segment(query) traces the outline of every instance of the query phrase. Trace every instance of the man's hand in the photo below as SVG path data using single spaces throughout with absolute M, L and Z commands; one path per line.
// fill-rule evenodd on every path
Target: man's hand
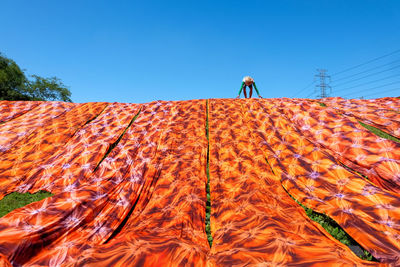
M 263 98 L 263 97 L 259 95 L 259 98 Z
M 239 95 L 235 98 L 240 98 L 240 95 Z

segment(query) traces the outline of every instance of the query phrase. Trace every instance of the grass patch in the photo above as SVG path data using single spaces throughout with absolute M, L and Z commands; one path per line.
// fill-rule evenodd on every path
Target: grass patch
M 6 196 L 1 200 L 0 201 L 0 217 L 4 216 L 10 212 L 16 209 L 27 205 L 31 203 L 36 202 L 53 195 L 52 193 L 45 191 L 40 191 L 33 194 L 27 193 L 22 194 L 17 192 L 14 192 Z
M 321 102 L 317 102 L 320 106 L 325 107 L 326 107 L 326 104 Z
M 400 143 L 400 139 L 397 138 L 381 130 L 380 129 L 370 125 L 364 123 L 360 121 L 358 121 L 358 123 L 368 130 L 375 134 L 376 135 L 383 138 L 396 142 Z
M 378 262 L 378 260 L 371 255 L 368 251 L 363 248 L 349 235 L 345 232 L 337 222 L 328 216 L 328 215 L 316 212 L 309 208 L 305 206 L 294 198 L 282 185 L 283 188 L 290 197 L 305 210 L 307 216 L 312 220 L 318 223 L 333 237 L 350 248 L 358 257 L 364 260 Z
M 206 135 L 208 143 L 207 150 L 207 158 L 206 173 L 207 177 L 206 192 L 207 197 L 206 204 L 206 212 L 205 225 L 205 229 L 210 247 L 211 249 L 213 241 L 213 240 L 211 232 L 210 220 L 211 212 L 211 205 L 210 190 L 210 186 L 209 161 L 209 130 L 208 115 L 209 111 L 208 106 L 209 103 L 207 99 L 206 104 L 206 125 L 205 127 L 206 131 Z
M 368 251 L 363 248 L 349 235 L 344 231 L 338 223 L 328 216 L 328 215 L 316 212 L 301 203 L 290 194 L 282 184 L 281 185 L 282 187 L 289 196 L 298 204 L 305 210 L 307 216 L 312 220 L 319 224 L 333 237 L 350 248 L 358 257 L 364 260 L 371 261 L 377 261 L 377 259 L 372 256 Z M 265 157 L 266 162 L 274 175 L 275 173 L 272 167 Z

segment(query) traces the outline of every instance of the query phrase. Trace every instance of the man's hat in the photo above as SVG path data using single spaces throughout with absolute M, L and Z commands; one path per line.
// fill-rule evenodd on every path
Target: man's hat
M 253 78 L 250 77 L 250 76 L 246 76 L 243 78 L 243 82 L 247 85 L 245 86 L 249 86 L 253 84 L 254 82 Z

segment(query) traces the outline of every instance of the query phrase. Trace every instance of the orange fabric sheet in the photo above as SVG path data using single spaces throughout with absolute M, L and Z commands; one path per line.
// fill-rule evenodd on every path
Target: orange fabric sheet
M 80 104 L 68 111 L 54 118 L 47 120 L 45 124 L 33 132 L 26 138 L 19 141 L 18 146 L 15 146 L 6 152 L 6 155 L 0 159 L 0 199 L 5 195 L 17 189 L 24 191 L 24 182 L 29 171 L 41 164 L 47 159 L 64 147 L 68 141 L 84 124 L 93 119 L 106 107 L 107 103 L 87 103 Z
M 208 245 L 204 231 L 205 203 L 205 168 L 207 143 L 204 130 L 205 122 L 205 101 L 195 101 L 179 104 L 175 104 L 158 102 L 144 105 L 138 119 L 126 133 L 119 144 L 102 163 L 86 185 L 58 194 L 41 202 L 31 204 L 15 211 L 0 220 L 0 253 L 7 256 L 13 264 L 38 265 L 74 265 L 79 255 L 81 264 L 85 265 L 99 261 L 104 262 L 104 255 L 116 265 L 115 258 L 120 259 L 121 266 L 126 266 L 126 260 L 131 264 L 142 265 L 143 261 L 157 265 L 173 262 L 195 262 L 204 263 Z M 117 235 L 120 226 L 137 228 L 133 233 L 140 233 L 140 240 L 148 238 L 154 242 L 162 240 L 170 244 L 161 246 L 159 251 L 153 245 L 146 252 L 139 251 L 126 255 L 126 249 L 135 245 L 138 237 L 125 234 Z M 142 225 L 129 222 L 138 219 L 139 213 Z M 22 222 L 18 219 L 22 216 L 27 219 Z M 146 224 L 143 218 L 149 218 Z M 164 222 L 164 227 L 159 223 Z
M 0 158 L 2 158 L 2 153 L 5 152 L 21 140 L 22 140 L 41 127 L 45 125 L 51 120 L 72 109 L 75 105 L 71 103 L 59 102 L 46 102 L 38 106 L 37 106 L 30 111 L 4 124 L 0 125 Z M 16 104 L 21 102 L 13 102 Z
M 347 247 L 333 239 L 318 225 L 312 222 L 305 214 L 304 210 L 287 195 L 279 181 L 270 170 L 266 162 L 260 141 L 256 136 L 264 133 L 252 116 L 260 112 L 259 107 L 253 109 L 247 106 L 252 100 L 210 100 L 209 126 L 210 130 L 210 178 L 212 213 L 211 221 L 214 240 L 209 259 L 213 266 L 241 266 L 245 265 L 274 266 L 287 266 L 296 265 L 319 266 L 323 264 L 332 265 L 348 266 L 368 264 L 355 256 Z
M 22 115 L 44 102 L 34 101 L 0 101 L 0 124 L 6 122 Z
M 110 146 L 115 143 L 127 128 L 134 117 L 139 111 L 141 105 L 133 104 L 126 104 L 114 103 L 107 106 L 103 112 L 95 119 L 77 131 L 67 143 L 42 164 L 34 166 L 28 173 L 24 182 L 20 185 L 19 191 L 24 193 L 27 189 L 32 193 L 41 190 L 46 190 L 56 194 L 71 187 L 77 188 L 87 183 L 90 177 L 97 166 L 105 155 Z
M 266 136 L 266 145 L 267 159 L 276 175 L 280 178 L 282 184 L 292 196 L 308 207 L 328 215 L 341 225 L 344 230 L 380 261 L 399 264 L 398 252 L 400 248 L 398 241 L 400 220 L 400 200 L 397 194 L 392 194 L 375 186 L 368 181 L 348 171 L 337 162 L 326 150 L 315 145 L 304 137 L 285 116 L 279 106 L 269 102 L 260 102 L 260 104 L 251 103 L 248 108 L 261 111 L 254 118 L 255 125 L 259 129 L 261 137 Z
M 358 124 L 355 116 L 344 116 L 331 107 L 321 107 L 306 99 L 209 99 L 209 143 L 206 137 L 206 100 L 179 101 L 175 102 L 157 101 L 145 104 L 95 103 L 78 104 L 57 102 L 44 102 L 30 108 L 28 103 L 11 102 L 26 111 L 15 116 L 17 109 L 6 102 L 9 119 L 0 125 L 0 198 L 12 191 L 27 192 L 49 190 L 55 195 L 15 210 L 0 219 L 0 265 L 9 266 L 211 266 L 275 265 L 340 266 L 396 266 L 400 264 L 400 193 L 399 179 L 400 147 L 398 143 L 379 138 Z M 288 193 L 307 206 L 336 220 L 346 232 L 382 263 L 362 261 L 350 249 L 333 238 L 318 224 L 310 220 Z M 208 244 L 205 229 L 207 151 L 208 147 L 211 191 L 211 230 L 214 240 L 212 248 Z M 368 110 L 379 106 L 383 110 L 396 110 L 396 99 L 385 98 L 365 105 Z M 120 141 L 102 161 L 110 145 Z M 130 123 L 140 109 L 137 119 Z M 370 181 L 355 172 L 368 176 Z
M 354 118 L 342 116 L 330 108 L 323 107 L 306 101 L 288 101 L 280 101 L 280 108 L 278 112 L 285 114 L 288 119 L 293 122 L 303 135 L 309 139 L 313 144 L 318 144 L 332 152 L 332 155 L 340 162 L 366 176 L 374 183 L 382 188 L 395 192 L 400 192 L 400 143 L 381 138 L 377 136 L 359 124 Z
M 327 98 L 327 99 L 320 100 L 329 107 L 333 108 L 343 115 L 353 117 L 358 120 L 369 125 L 376 127 L 389 134 L 396 137 L 400 137 L 400 113 L 392 109 L 387 106 L 382 105 L 379 101 L 363 100 L 347 100 L 339 98 Z M 400 99 L 396 99 L 399 103 Z M 394 98 L 393 101 L 396 101 Z
M 389 110 L 393 111 L 400 112 L 400 98 L 398 97 L 388 97 L 373 99 L 362 100 L 360 99 L 344 99 L 340 97 L 330 97 L 322 99 L 321 98 L 321 102 L 326 102 L 326 101 L 334 105 L 334 106 L 339 105 L 350 105 L 356 109 L 356 110 L 360 108 L 358 105 L 362 106 L 367 105 L 373 109 L 380 109 Z
M 163 113 L 154 115 L 155 120 L 150 127 L 139 131 L 146 134 L 144 143 L 151 142 L 141 156 L 144 163 L 143 169 L 135 170 L 144 180 L 143 188 L 132 212 L 121 231 L 107 243 L 101 246 L 86 250 L 77 262 L 77 266 L 97 266 L 101 265 L 114 266 L 184 266 L 189 265 L 206 266 L 206 258 L 209 248 L 205 233 L 206 173 L 207 142 L 205 132 L 205 99 L 196 101 L 170 102 L 161 108 Z M 146 117 L 141 121 L 149 121 Z

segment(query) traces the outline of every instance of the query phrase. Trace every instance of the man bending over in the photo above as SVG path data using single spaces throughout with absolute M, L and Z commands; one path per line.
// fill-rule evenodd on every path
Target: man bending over
M 239 98 L 242 91 L 243 90 L 246 99 L 247 97 L 248 99 L 247 94 L 247 87 L 249 87 L 249 98 L 253 97 L 252 96 L 253 84 L 255 89 L 258 95 L 258 97 L 262 98 L 260 95 L 255 83 L 252 77 L 247 76 L 243 78 L 243 81 L 238 95 L 237 98 Z

